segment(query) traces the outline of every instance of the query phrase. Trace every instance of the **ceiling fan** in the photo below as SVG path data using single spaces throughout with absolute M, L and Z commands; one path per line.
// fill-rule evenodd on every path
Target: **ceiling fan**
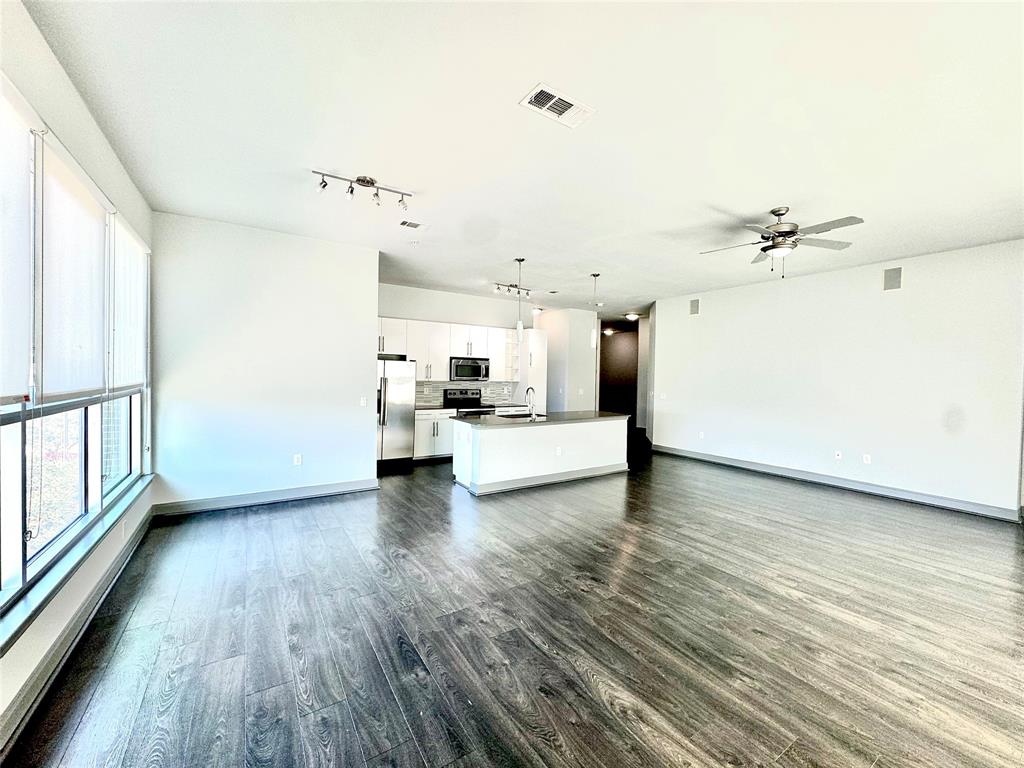
M 702 252 L 701 255 L 739 247 L 754 245 L 761 245 L 760 251 L 750 263 L 758 263 L 770 258 L 785 257 L 800 244 L 834 250 L 842 250 L 850 246 L 851 242 L 809 237 L 807 235 L 822 233 L 843 227 L 863 223 L 863 219 L 855 216 L 849 216 L 802 228 L 796 223 L 784 222 L 783 218 L 791 210 L 786 205 L 771 209 L 770 214 L 777 217 L 777 222 L 766 227 L 754 224 L 747 224 L 743 227 L 760 235 L 761 240 Z

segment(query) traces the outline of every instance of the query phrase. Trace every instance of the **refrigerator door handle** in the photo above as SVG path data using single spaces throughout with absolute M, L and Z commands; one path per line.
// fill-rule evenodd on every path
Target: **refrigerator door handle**
M 378 426 L 383 426 L 383 418 L 385 403 L 384 394 L 385 396 L 384 387 L 384 383 L 385 379 L 381 376 L 378 387 L 378 411 L 377 415 L 378 419 Z
M 383 391 L 382 392 L 382 425 L 387 426 L 387 398 L 388 380 L 385 376 L 382 380 Z

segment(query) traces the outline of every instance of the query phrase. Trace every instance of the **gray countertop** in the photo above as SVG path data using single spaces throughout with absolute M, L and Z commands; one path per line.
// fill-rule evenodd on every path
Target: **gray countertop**
M 527 416 L 510 418 L 489 414 L 451 417 L 453 420 L 466 423 L 475 428 L 533 427 L 547 425 L 597 421 L 604 420 L 622 420 L 629 419 L 628 415 L 602 411 L 571 411 L 567 412 L 552 412 L 545 414 L 538 414 L 534 422 Z

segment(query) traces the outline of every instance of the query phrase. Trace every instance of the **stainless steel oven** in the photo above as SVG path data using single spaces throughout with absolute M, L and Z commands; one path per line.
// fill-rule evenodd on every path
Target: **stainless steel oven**
M 449 381 L 489 381 L 489 358 L 470 358 L 450 357 Z

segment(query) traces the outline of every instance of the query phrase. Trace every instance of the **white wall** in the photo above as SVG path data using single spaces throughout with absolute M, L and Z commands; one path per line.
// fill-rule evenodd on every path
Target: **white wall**
M 195 218 L 160 213 L 154 216 L 153 303 L 154 452 L 161 502 L 204 499 L 350 482 L 375 484 L 375 408 L 378 253 L 373 250 Z M 302 466 L 292 466 L 295 453 L 303 454 Z
M 657 301 L 654 444 L 661 446 L 791 469 L 1013 511 L 1017 511 L 1022 413 L 1022 314 L 1024 287 L 1024 241 L 1016 241 L 701 294 L 700 315 L 688 315 L 689 296 Z M 903 266 L 903 289 L 882 292 L 883 268 Z M 864 453 L 873 457 L 870 466 L 862 462 Z
M 379 316 L 408 319 L 510 328 L 515 327 L 517 318 L 516 303 L 514 299 L 478 296 L 382 283 L 378 287 Z M 532 304 L 522 301 L 522 317 L 525 328 L 533 327 Z
M 591 345 L 592 331 L 597 328 L 597 317 L 595 312 L 576 309 L 545 310 L 536 320 L 536 327 L 545 330 L 548 337 L 547 378 L 547 406 L 550 411 L 592 410 L 597 408 L 597 349 Z
M 141 238 L 151 244 L 151 212 L 147 203 L 124 168 L 84 102 L 20 1 L 0 1 L 0 67 L 30 105 L 115 206 Z

